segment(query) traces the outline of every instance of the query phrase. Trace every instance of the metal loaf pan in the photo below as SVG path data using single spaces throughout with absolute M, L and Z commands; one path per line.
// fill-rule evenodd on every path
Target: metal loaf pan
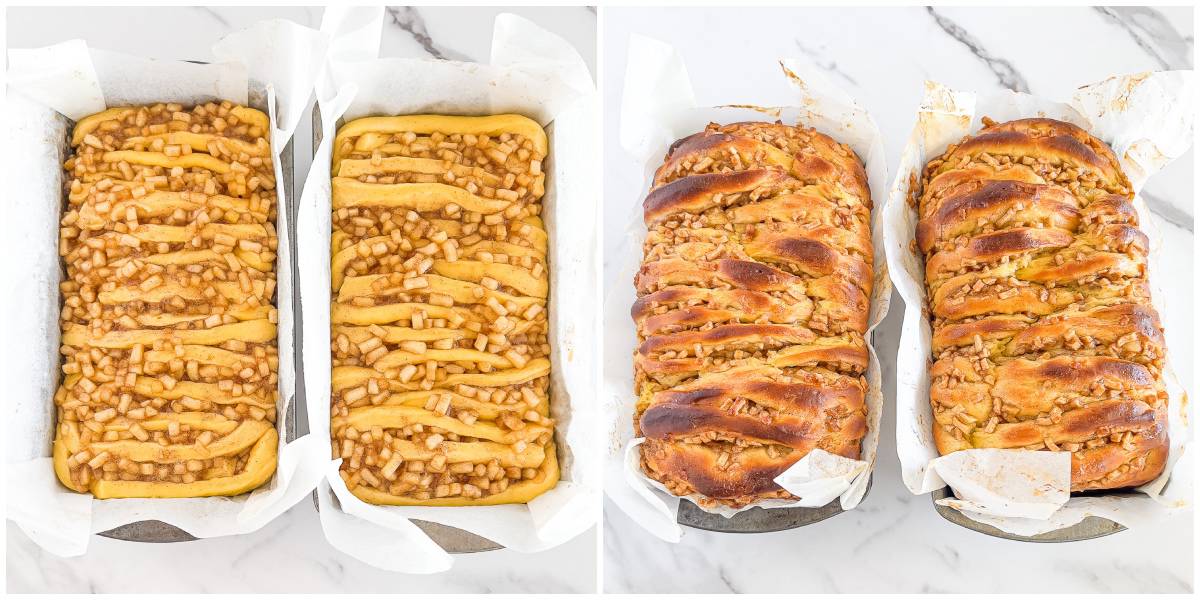
M 944 487 L 931 493 L 931 498 L 938 514 L 947 520 L 962 527 L 994 537 L 1023 542 L 1054 543 L 1082 541 L 1106 536 L 1126 530 L 1124 526 L 1102 517 L 1090 516 L 1071 526 L 1039 534 L 1027 536 L 1009 533 L 990 525 L 974 521 L 956 509 L 938 504 L 938 500 L 953 496 L 950 487 Z
M 439 523 L 415 519 L 410 520 L 445 551 L 452 554 L 464 554 L 490 551 L 504 548 L 504 546 L 486 538 L 464 530 Z M 322 139 L 322 121 L 318 103 L 314 102 L 311 115 L 312 129 L 312 154 L 314 155 Z M 316 490 L 312 495 L 312 501 L 315 508 L 319 511 Z M 310 168 L 329 168 L 329 165 L 314 165 Z M 300 306 L 298 297 L 295 306 Z
M 773 509 L 753 508 L 740 512 L 729 518 L 702 510 L 689 500 L 680 501 L 677 517 L 677 523 L 688 527 L 720 533 L 765 533 L 793 529 L 813 524 L 835 516 L 844 512 L 837 498 L 823 506 Z M 869 494 L 873 478 L 869 478 L 863 500 Z
M 127 524 L 96 534 L 104 537 L 124 541 L 150 543 L 167 543 L 193 541 L 197 539 L 189 533 L 173 525 L 157 520 L 146 520 Z M 298 286 L 293 284 L 293 337 L 297 351 L 293 353 L 294 369 L 296 376 L 296 391 L 287 409 L 287 424 L 283 438 L 289 443 L 297 438 L 296 415 L 305 413 L 297 410 L 297 404 L 304 404 L 304 388 L 300 369 L 301 363 L 299 355 L 300 341 L 299 336 L 300 328 Z M 282 170 L 287 214 L 290 222 L 294 226 L 298 203 L 294 195 L 294 142 L 290 140 L 281 153 Z M 298 281 L 298 270 L 295 258 L 297 250 L 295 235 L 291 235 L 288 240 L 292 258 L 292 278 L 294 282 Z M 260 110 L 267 110 L 267 106 L 252 102 L 247 102 Z

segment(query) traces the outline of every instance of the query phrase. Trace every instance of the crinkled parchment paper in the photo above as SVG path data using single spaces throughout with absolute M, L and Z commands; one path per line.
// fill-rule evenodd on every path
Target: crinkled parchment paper
M 303 279 L 305 380 L 312 431 L 322 444 L 325 479 L 318 488 L 319 510 L 326 538 L 338 549 L 379 568 L 412 573 L 440 572 L 452 567 L 452 558 L 409 520 L 415 518 L 461 528 L 518 551 L 537 552 L 562 544 L 592 526 L 597 509 L 599 482 L 594 449 L 595 341 L 600 336 L 595 304 L 598 293 L 596 236 L 599 154 L 594 85 L 583 61 L 568 42 L 513 14 L 496 17 L 490 65 L 418 58 L 378 58 L 383 9 L 329 9 L 321 29 L 332 36 L 331 57 L 317 92 L 324 132 L 305 185 L 299 219 L 300 258 L 307 274 Z M 329 341 L 330 275 L 330 171 L 332 142 L 340 119 L 349 120 L 370 115 L 401 115 L 424 113 L 471 115 L 518 113 L 534 119 L 547 128 L 551 146 L 546 168 L 548 174 L 543 214 L 550 237 L 551 399 L 563 479 L 555 487 L 527 504 L 478 507 L 391 507 L 368 504 L 349 493 L 338 472 L 341 459 L 330 460 L 329 398 L 331 361 Z
M 1093 514 L 1131 527 L 1190 506 L 1191 476 L 1189 469 L 1173 469 L 1191 439 L 1186 394 L 1168 366 L 1163 373 L 1170 397 L 1169 430 L 1171 446 L 1164 474 L 1133 492 L 1070 498 L 1070 456 L 1066 453 L 1004 449 L 974 449 L 939 457 L 932 435 L 933 419 L 929 398 L 928 368 L 931 354 L 931 328 L 926 318 L 923 258 L 912 251 L 917 217 L 906 201 L 926 162 L 966 135 L 982 129 L 981 117 L 987 116 L 999 122 L 1030 117 L 1051 117 L 1081 126 L 1111 146 L 1137 191 L 1148 178 L 1190 147 L 1196 98 L 1192 71 L 1171 71 L 1120 76 L 1080 88 L 1070 103 L 1060 103 L 1017 92 L 982 94 L 956 91 L 934 82 L 926 82 L 925 97 L 893 183 L 884 219 L 887 256 L 894 282 L 907 307 L 897 357 L 897 444 L 905 483 L 914 494 L 924 494 L 949 484 L 957 497 L 941 500 L 975 520 L 1019 535 L 1032 535 L 1070 526 Z M 1174 275 L 1161 271 L 1157 258 L 1161 239 L 1143 199 L 1133 201 L 1142 227 L 1151 241 L 1149 277 L 1155 307 L 1161 313 L 1166 297 L 1160 285 Z
M 310 436 L 286 443 L 283 438 L 296 381 L 293 358 L 291 257 L 286 247 L 294 228 L 287 220 L 280 156 L 302 114 L 324 56 L 325 42 L 318 31 L 280 20 L 263 22 L 222 39 L 212 50 L 221 62 L 209 64 L 156 60 L 92 49 L 79 39 L 40 49 L 10 50 L 6 135 L 13 160 L 6 163 L 5 278 L 14 288 L 0 299 L 10 346 L 5 349 L 3 380 L 7 390 L 6 483 L 8 489 L 7 516 L 41 546 L 59 556 L 84 554 L 91 534 L 142 520 L 161 520 L 202 538 L 245 533 L 260 528 L 304 497 L 322 477 L 322 447 Z M 271 481 L 254 492 L 231 498 L 93 500 L 90 495 L 72 492 L 56 481 L 50 456 L 55 424 L 54 393 L 60 381 L 59 283 L 64 275 L 57 249 L 68 135 L 75 120 L 114 106 L 174 101 L 187 105 L 223 99 L 269 111 L 278 191 L 277 291 L 280 404 L 276 426 L 281 433 L 277 470 Z
M 795 59 L 781 61 L 781 78 L 795 87 L 798 97 L 797 106 L 764 108 L 747 105 L 706 107 L 697 106 L 684 62 L 672 46 L 635 34 L 630 45 L 620 127 L 623 148 L 644 165 L 645 179 L 642 189 L 646 191 L 671 142 L 704 129 L 710 122 L 775 121 L 812 127 L 851 147 L 864 162 L 873 200 L 874 279 L 869 322 L 872 331 L 887 313 L 891 287 L 884 258 L 881 219 L 887 181 L 886 159 L 879 130 L 869 114 L 814 67 Z M 632 353 L 636 345 L 636 333 L 629 311 L 635 299 L 634 277 L 640 266 L 645 229 L 640 209 L 630 215 L 626 231 L 610 233 L 626 238 L 614 260 L 620 265 L 615 280 L 606 282 L 607 295 L 604 303 L 605 341 L 602 414 L 607 426 L 606 493 L 633 519 L 662 540 L 679 541 L 683 531 L 676 522 L 679 499 L 642 472 L 636 447 L 644 440 L 632 437 L 635 400 Z M 799 501 L 766 500 L 745 508 L 820 507 L 837 498 L 846 511 L 858 505 L 866 490 L 876 454 L 883 401 L 879 365 L 868 330 L 870 362 L 867 372 L 868 433 L 863 441 L 861 460 L 849 460 L 817 449 L 776 478 L 777 483 L 800 497 Z M 741 511 L 722 506 L 707 510 L 727 517 Z

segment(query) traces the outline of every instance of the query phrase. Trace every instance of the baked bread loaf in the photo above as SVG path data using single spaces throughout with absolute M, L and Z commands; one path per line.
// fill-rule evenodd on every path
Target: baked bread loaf
M 933 332 L 930 396 L 935 418 L 934 435 L 940 454 L 973 448 L 1007 448 L 1072 452 L 1072 491 L 1120 488 L 1144 484 L 1161 474 L 1168 451 L 1167 395 L 1160 375 L 1166 350 L 1158 315 L 1151 304 L 1146 274 L 1147 238 L 1138 227 L 1132 188 L 1110 148 L 1074 124 L 1039 118 L 996 123 L 985 117 L 984 128 L 928 163 L 923 176 L 916 240 L 926 262 L 926 281 Z
M 634 432 L 646 439 L 640 450 L 643 471 L 679 496 L 700 495 L 702 504 L 740 507 L 761 499 L 793 497 L 772 480 L 814 448 L 857 459 L 866 430 L 865 381 L 868 353 L 865 341 L 872 284 L 871 202 L 864 169 L 851 149 L 814 130 L 773 123 L 746 122 L 709 127 L 672 145 L 643 205 L 647 234 L 642 265 L 635 281 L 638 298 L 631 310 L 640 342 L 634 356 L 637 403 Z
M 340 473 L 353 495 L 374 504 L 452 506 L 524 503 L 556 485 L 559 477 L 549 399 L 548 236 L 540 216 L 545 177 L 542 167 L 548 153 L 547 135 L 535 121 L 516 115 L 473 117 L 417 115 L 358 119 L 341 126 L 334 143 L 332 191 L 332 436 L 334 457 L 343 459 Z
M 60 253 L 64 262 L 62 329 L 63 381 L 55 396 L 58 423 L 52 458 L 59 481 L 72 490 L 92 493 L 96 498 L 229 496 L 247 492 L 266 482 L 275 471 L 278 440 L 275 424 L 278 396 L 275 293 L 276 195 L 268 115 L 227 101 L 186 108 L 177 104 L 114 108 L 82 119 L 75 126 L 65 167 L 69 178 L 67 204 L 60 227 Z

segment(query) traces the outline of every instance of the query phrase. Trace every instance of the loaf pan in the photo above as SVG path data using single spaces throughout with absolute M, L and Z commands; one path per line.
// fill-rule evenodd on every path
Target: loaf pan
M 1072 542 L 1099 538 L 1126 530 L 1124 526 L 1102 517 L 1090 516 L 1071 526 L 1035 535 L 1019 535 L 1003 531 L 993 526 L 972 520 L 956 509 L 938 504 L 938 500 L 952 496 L 950 488 L 944 487 L 933 492 L 931 496 L 935 509 L 940 516 L 953 523 L 962 527 L 994 537 L 1023 542 L 1049 543 Z
M 410 520 L 445 551 L 452 554 L 464 554 L 490 551 L 504 548 L 503 546 L 483 537 L 461 529 L 433 522 L 415 519 Z M 322 121 L 318 103 L 314 102 L 311 115 L 312 129 L 312 153 L 315 157 L 316 151 L 322 140 Z M 316 490 L 312 494 L 312 501 L 315 508 L 319 511 Z M 297 297 L 295 304 L 297 308 L 295 312 L 300 313 L 300 302 Z M 299 348 L 301 341 L 297 336 L 297 344 Z M 328 165 L 321 165 L 319 168 L 329 168 Z M 316 164 L 311 168 L 318 168 Z

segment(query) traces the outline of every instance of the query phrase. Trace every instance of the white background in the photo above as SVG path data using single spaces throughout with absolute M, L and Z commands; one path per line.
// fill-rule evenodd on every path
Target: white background
M 1092 8 L 1046 9 L 897 8 L 845 9 L 606 9 L 603 18 L 605 134 L 605 257 L 615 256 L 629 221 L 640 213 L 642 170 L 619 148 L 618 123 L 627 45 L 631 31 L 672 43 L 683 55 L 700 105 L 732 104 L 787 105 L 796 101 L 776 62 L 783 57 L 808 57 L 872 113 L 884 136 L 890 169 L 894 169 L 914 121 L 925 78 L 941 81 L 958 90 L 1000 90 L 1002 81 L 1025 85 L 1034 94 L 1067 101 L 1076 87 L 1120 73 L 1169 68 L 1191 68 L 1192 9 L 1140 10 L 1115 20 Z M 928 496 L 911 496 L 901 481 L 894 443 L 894 405 L 884 410 L 879 454 L 872 490 L 856 510 L 799 530 L 755 535 L 718 534 L 689 529 L 678 546 L 656 540 L 606 500 L 604 583 L 607 592 L 1188 592 L 1193 588 L 1192 515 L 1098 540 L 1059 545 L 1022 543 L 988 537 L 949 523 L 936 514 Z M 1155 217 L 1162 234 L 1166 272 L 1152 274 L 1168 293 L 1165 321 L 1172 359 L 1186 389 L 1193 390 L 1192 263 L 1193 158 L 1190 152 L 1149 182 L 1143 195 L 1164 218 Z M 894 357 L 904 305 L 894 293 L 891 312 L 876 333 L 875 346 L 882 363 L 885 399 L 894 398 Z M 614 263 L 605 261 L 605 281 L 611 283 Z M 605 323 L 606 328 L 632 327 L 632 323 Z
M 263 529 L 247 535 L 174 544 L 137 544 L 93 536 L 87 555 L 66 560 L 44 552 L 15 527 L 6 527 L 7 585 L 8 592 L 448 592 L 473 593 L 586 592 L 595 590 L 597 533 L 594 528 L 563 546 L 541 554 L 521 554 L 506 550 L 458 557 L 452 572 L 425 576 L 404 575 L 378 570 L 337 552 L 325 542 L 313 504 L 306 499 Z M 81 37 L 93 47 L 166 59 L 212 60 L 210 46 L 222 36 L 263 19 L 284 18 L 319 29 L 322 8 L 231 8 L 227 7 L 137 8 L 85 8 L 7 9 L 8 47 L 38 47 Z M 381 56 L 429 56 L 486 62 L 489 58 L 493 16 L 506 10 L 526 17 L 573 42 L 594 74 L 596 67 L 596 14 L 586 7 L 548 8 L 391 8 L 385 20 Z M 311 121 L 305 117 L 297 130 L 295 147 L 296 197 L 311 160 Z

